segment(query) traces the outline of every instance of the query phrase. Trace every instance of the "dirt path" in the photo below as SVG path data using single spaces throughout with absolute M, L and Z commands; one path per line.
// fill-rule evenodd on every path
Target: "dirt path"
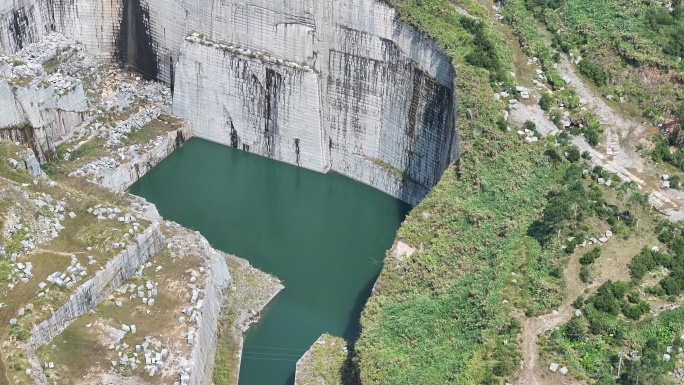
M 624 180 L 631 180 L 637 183 L 642 192 L 649 193 L 651 203 L 672 220 L 684 220 L 684 215 L 680 209 L 682 203 L 677 201 L 675 191 L 661 191 L 658 178 L 653 176 L 660 174 L 646 163 L 636 150 L 639 141 L 648 134 L 649 126 L 628 118 L 617 112 L 599 95 L 578 76 L 572 64 L 565 59 L 559 63 L 558 70 L 561 75 L 575 90 L 582 101 L 587 107 L 593 110 L 605 129 L 601 145 L 593 149 L 583 137 L 573 137 L 572 142 L 582 151 L 588 151 L 592 157 L 592 163 L 620 176 Z M 575 312 L 571 302 L 587 289 L 593 290 L 608 278 L 598 279 L 588 287 L 579 280 L 579 262 L 575 257 L 565 270 L 564 276 L 566 280 L 565 303 L 548 315 L 523 319 L 522 344 L 523 362 L 518 383 L 524 385 L 581 384 L 569 376 L 550 372 L 545 363 L 538 362 L 540 357 L 538 348 L 539 336 L 569 321 Z M 531 119 L 539 127 L 543 127 L 542 134 L 553 131 L 547 127 L 555 127 L 536 103 L 520 103 L 511 112 L 511 120 L 518 124 Z
M 601 145 L 593 149 L 581 136 L 573 138 L 572 142 L 582 151 L 588 151 L 592 156 L 591 162 L 595 165 L 599 165 L 608 171 L 618 174 L 624 180 L 633 180 L 644 193 L 649 193 L 651 204 L 666 215 L 672 220 L 684 220 L 683 204 L 679 199 L 679 193 L 674 190 L 661 190 L 658 170 L 646 162 L 636 151 L 638 144 L 649 130 L 654 129 L 646 124 L 631 119 L 615 111 L 603 98 L 590 88 L 578 74 L 572 64 L 565 57 L 559 64 L 557 69 L 561 75 L 575 90 L 580 98 L 588 107 L 592 109 L 605 129 Z
M 575 311 L 571 304 L 574 299 L 584 292 L 586 285 L 580 281 L 579 276 L 580 265 L 577 258 L 573 258 L 569 263 L 564 272 L 566 280 L 565 296 L 566 300 L 558 309 L 549 314 L 532 318 L 526 318 L 523 322 L 522 341 L 523 363 L 522 372 L 518 384 L 527 385 L 580 384 L 570 377 L 550 372 L 544 363 L 539 364 L 537 361 L 539 357 L 538 346 L 539 337 L 542 333 L 552 330 L 571 319 Z M 590 288 L 598 287 L 598 283 L 593 283 Z
M 592 148 L 583 137 L 573 137 L 572 142 L 582 151 L 588 151 L 592 157 L 592 163 L 620 176 L 624 180 L 632 180 L 638 184 L 642 192 L 649 192 L 651 204 L 665 214 L 672 220 L 682 220 L 684 216 L 680 209 L 682 203 L 677 201 L 672 191 L 661 191 L 658 179 L 645 180 L 644 173 L 655 173 L 636 152 L 636 143 L 648 127 L 644 124 L 628 119 L 616 112 L 599 96 L 594 93 L 575 72 L 571 64 L 564 59 L 559 66 L 559 71 L 575 90 L 588 107 L 593 109 L 605 128 L 602 145 L 597 148 Z M 523 364 L 519 384 L 528 385 L 581 384 L 570 377 L 550 372 L 545 364 L 538 363 L 539 354 L 538 347 L 539 336 L 569 321 L 574 313 L 571 302 L 588 288 L 591 292 L 608 278 L 598 279 L 588 287 L 579 280 L 579 264 L 576 257 L 569 264 L 564 274 L 567 284 L 565 292 L 565 303 L 550 314 L 524 320 L 522 335 Z M 541 109 L 538 105 L 525 105 L 517 111 L 518 119 L 524 119 L 526 114 L 538 120 Z

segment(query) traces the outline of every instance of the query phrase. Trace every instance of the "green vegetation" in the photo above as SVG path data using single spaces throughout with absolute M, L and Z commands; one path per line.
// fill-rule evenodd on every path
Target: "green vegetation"
M 596 261 L 600 256 L 601 254 L 601 249 L 599 248 L 594 248 L 594 249 L 587 253 L 582 257 L 579 260 L 580 264 L 585 265 L 589 265 Z
M 496 383 L 507 377 L 519 366 L 520 352 L 516 344 L 501 341 L 514 341 L 520 329 L 519 321 L 510 319 L 507 309 L 501 305 L 504 290 L 510 283 L 511 272 L 520 257 L 519 249 L 526 239 L 525 230 L 543 204 L 536 197 L 545 195 L 555 178 L 552 164 L 535 146 L 524 144 L 518 138 L 499 129 L 500 107 L 494 103 L 489 80 L 497 76 L 466 57 L 472 52 L 472 39 L 450 1 L 435 0 L 431 1 L 405 1 L 398 5 L 399 13 L 441 43 L 452 58 L 458 74 L 457 87 L 462 91 L 459 108 L 462 159 L 446 171 L 441 181 L 432 192 L 412 213 L 399 231 L 398 238 L 419 250 L 402 263 L 388 260 L 376 285 L 376 294 L 369 301 L 362 316 L 363 332 L 355 348 L 361 379 L 365 383 L 411 384 L 420 383 Z M 481 23 L 477 33 L 489 38 L 502 65 L 509 62 L 503 39 L 486 23 Z M 475 15 L 485 13 L 477 3 L 463 1 L 458 5 Z M 464 117 L 468 108 L 477 111 L 476 118 L 470 121 Z M 500 178 L 505 175 L 514 176 L 505 181 Z
M 633 294 L 627 294 L 629 300 L 622 300 L 622 308 L 627 318 L 619 317 L 612 313 L 603 311 L 595 307 L 595 303 L 589 303 L 583 309 L 584 316 L 574 318 L 542 342 L 545 354 L 557 356 L 553 359 L 567 366 L 574 377 L 585 380 L 590 379 L 597 384 L 636 384 L 643 385 L 668 383 L 664 375 L 674 368 L 676 360 L 666 361 L 662 359 L 669 345 L 674 353 L 684 343 L 680 338 L 684 328 L 684 312 L 682 308 L 637 322 L 638 316 L 648 312 L 648 304 L 641 300 L 635 306 L 629 302 L 636 299 Z M 621 283 L 606 283 L 600 289 L 603 294 L 593 300 L 611 302 L 610 310 L 615 312 L 615 296 L 628 285 Z M 613 379 L 618 373 L 618 366 L 621 370 L 618 380 Z
M 349 365 L 348 356 L 346 352 L 346 343 L 344 339 L 325 334 L 314 344 L 306 355 L 304 355 L 298 365 L 297 371 L 298 383 L 305 384 L 314 384 L 341 385 L 350 383 L 349 378 Z
M 122 142 L 124 145 L 128 145 L 136 143 L 146 143 L 164 134 L 180 127 L 182 122 L 181 119 L 168 115 L 162 114 L 162 115 L 130 133 L 122 138 Z
M 488 38 L 484 23 L 467 17 L 460 17 L 460 23 L 464 29 L 473 36 L 472 45 L 474 50 L 465 56 L 465 61 L 472 66 L 484 68 L 488 70 L 490 74 L 490 80 L 494 82 L 498 81 L 507 80 L 506 67 L 502 65 L 501 61 L 495 46 L 492 40 Z
M 645 248 L 636 256 L 635 256 L 630 264 L 630 274 L 636 280 L 641 280 L 648 272 L 652 271 L 657 267 L 663 267 L 670 271 L 668 275 L 659 282 L 665 294 L 672 296 L 678 296 L 684 293 L 684 239 L 681 235 L 681 228 L 673 224 L 665 223 L 658 227 L 659 233 L 658 237 L 660 241 L 667 245 L 669 253 L 661 252 L 657 250 Z
M 664 267 L 667 275 L 659 281 L 659 286 L 649 288 L 645 293 L 676 301 L 684 291 L 680 283 L 684 281 L 682 274 L 684 245 L 681 235 L 681 224 L 663 221 L 654 230 L 660 241 L 668 246 L 665 252 L 653 247 L 644 247 L 631 261 L 629 265 L 632 280 L 628 282 L 606 280 L 588 300 L 581 297 L 572 302 L 574 307 L 582 310 L 583 316 L 574 318 L 557 331 L 552 332 L 549 338 L 543 341 L 543 351 L 569 367 L 572 374 L 579 379 L 590 379 L 602 384 L 659 384 L 668 383 L 664 375 L 675 367 L 677 349 L 684 344 L 680 337 L 684 331 L 684 311 L 681 307 L 672 311 L 661 311 L 657 316 L 648 315 L 652 310 L 649 298 L 640 293 L 642 279 L 659 267 Z M 584 263 L 595 260 L 599 254 L 595 249 L 581 257 Z M 673 359 L 669 361 L 663 359 L 669 345 Z M 614 380 L 620 360 L 622 369 L 618 379 Z
M 580 62 L 578 66 L 580 73 L 581 73 L 593 81 L 597 86 L 601 86 L 605 85 L 607 81 L 607 77 L 604 71 L 597 64 L 592 61 L 588 59 L 585 59 Z
M 664 132 L 670 144 L 679 147 L 683 144 L 679 134 L 684 108 L 684 33 L 684 6 L 680 0 L 673 1 L 671 12 L 667 7 L 667 3 L 649 2 L 637 0 L 611 0 L 603 1 L 581 0 L 568 1 L 548 0 L 506 0 L 506 8 L 513 8 L 509 19 L 523 41 L 536 41 L 535 25 L 527 13 L 546 26 L 551 36 L 552 47 L 563 52 L 583 57 L 578 66 L 579 71 L 597 86 L 603 94 L 626 98 L 631 113 L 662 123 L 670 116 L 675 118 L 675 129 L 666 128 Z M 657 140 L 658 151 L 654 154 L 654 159 L 669 162 L 681 168 L 683 156 L 679 154 L 671 156 L 661 150 L 662 140 Z
M 591 157 L 570 146 L 568 136 L 559 136 L 560 147 L 555 148 L 543 140 L 536 144 L 522 145 L 519 139 L 499 129 L 499 106 L 491 100 L 494 75 L 485 63 L 469 58 L 471 44 L 456 45 L 456 41 L 473 42 L 468 31 L 490 38 L 499 58 L 510 56 L 498 43 L 501 37 L 484 23 L 462 22 L 451 2 L 438 0 L 424 1 L 405 0 L 396 5 L 402 17 L 417 26 L 444 46 L 459 74 L 456 87 L 462 91 L 459 108 L 462 158 L 448 169 L 440 182 L 423 202 L 413 210 L 399 231 L 398 238 L 418 251 L 400 261 L 389 257 L 362 315 L 362 333 L 354 349 L 362 383 L 380 384 L 448 383 L 463 384 L 497 384 L 505 382 L 519 366 L 520 352 L 516 344 L 503 343 L 516 339 L 521 324 L 510 316 L 513 306 L 524 309 L 529 317 L 559 305 L 562 301 L 563 269 L 577 245 L 587 239 L 590 221 L 608 224 L 617 236 L 628 237 L 635 231 L 637 212 L 643 211 L 648 199 L 632 183 L 624 183 L 598 167 L 585 174 L 578 162 Z M 553 55 L 536 32 L 533 20 L 523 4 L 513 0 L 506 2 L 505 14 L 529 54 L 539 56 L 550 85 L 559 92 L 542 98 L 541 104 L 559 123 L 561 116 L 552 106 L 562 104 L 577 109 L 580 101 L 572 91 L 559 91 L 565 83 L 553 69 Z M 601 129 L 597 120 L 590 114 L 576 112 L 575 133 L 584 134 L 591 143 L 597 144 Z M 633 318 L 643 317 L 644 302 L 633 302 L 624 298 L 612 301 L 607 297 L 596 300 Z M 607 203 L 602 187 L 593 182 L 599 177 L 613 180 L 622 208 Z M 591 334 L 586 321 L 579 320 L 564 329 L 576 344 Z M 473 2 L 463 1 L 457 4 L 472 14 L 481 14 L 481 9 Z M 585 307 L 593 309 L 598 318 L 615 315 L 594 309 L 593 296 Z M 591 346 L 593 356 L 599 357 L 605 349 L 595 343 Z M 467 108 L 477 112 L 475 120 L 464 119 Z M 584 259 L 595 261 L 599 251 Z M 511 279 L 512 273 L 518 273 L 521 281 Z

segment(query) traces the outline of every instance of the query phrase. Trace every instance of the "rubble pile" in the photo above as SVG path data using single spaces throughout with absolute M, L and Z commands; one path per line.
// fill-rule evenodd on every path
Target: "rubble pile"
M 51 283 L 59 287 L 65 287 L 69 289 L 72 289 L 76 283 L 88 276 L 86 267 L 82 266 L 75 255 L 71 255 L 71 262 L 64 272 L 57 271 L 48 276 L 46 280 Z M 89 264 L 93 264 L 97 262 L 91 255 L 89 258 Z M 38 294 L 39 298 L 49 291 L 49 288 Z M 41 290 L 47 286 L 42 282 L 38 285 Z

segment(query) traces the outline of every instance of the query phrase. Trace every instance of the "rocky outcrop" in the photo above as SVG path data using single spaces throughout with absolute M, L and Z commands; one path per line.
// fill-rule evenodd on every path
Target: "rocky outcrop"
M 228 269 L 225 256 L 211 247 L 205 238 L 201 237 L 200 246 L 204 251 L 209 263 L 208 275 L 204 291 L 204 296 L 202 306 L 202 313 L 195 336 L 195 345 L 190 355 L 188 369 L 189 385 L 210 384 L 215 360 L 218 323 L 218 317 L 224 302 L 223 290 L 232 282 Z
M 164 135 L 157 138 L 146 144 L 138 144 L 126 147 L 120 148 L 118 152 L 112 151 L 113 156 L 103 157 L 96 160 L 69 174 L 71 176 L 87 177 L 92 181 L 112 191 L 119 192 L 124 191 L 175 150 L 179 146 L 193 135 L 184 124 L 182 127 L 171 131 Z
M 41 163 L 53 158 L 56 150 L 55 142 L 61 137 L 69 133 L 78 125 L 84 121 L 88 111 L 87 101 L 83 87 L 79 80 L 57 74 L 48 75 L 39 63 L 24 63 L 20 62 L 10 63 L 9 58 L 0 58 L 0 108 L 3 112 L 0 116 L 0 137 L 30 146 Z
M 316 341 L 304 354 L 297 362 L 294 383 L 294 385 L 343 385 L 347 362 L 349 358 L 349 354 L 346 341 L 339 337 L 332 336 L 328 334 L 322 334 Z
M 66 303 L 54 312 L 50 318 L 32 327 L 29 343 L 32 349 L 36 349 L 50 341 L 67 327 L 70 323 L 96 306 L 101 302 L 135 272 L 139 265 L 145 262 L 165 246 L 165 240 L 158 223 L 154 223 L 137 237 L 135 243 L 131 244 L 114 258 L 108 261 L 104 269 L 97 272 L 93 278 L 77 288 Z
M 137 157 L 128 162 L 119 165 L 111 174 L 105 175 L 99 183 L 103 186 L 113 191 L 124 191 L 170 154 L 180 145 L 191 136 L 191 132 L 185 127 L 184 128 L 173 131 L 155 141 L 153 149 L 147 152 L 143 152 Z

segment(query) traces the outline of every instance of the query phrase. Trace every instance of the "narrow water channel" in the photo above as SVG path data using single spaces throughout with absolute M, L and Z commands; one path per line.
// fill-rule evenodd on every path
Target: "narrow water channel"
M 191 139 L 131 187 L 131 192 L 154 202 L 162 216 L 199 231 L 217 248 L 247 259 L 255 266 L 282 279 L 286 288 L 263 311 L 260 321 L 246 335 L 239 385 L 293 385 L 296 361 L 322 333 L 326 332 L 352 340 L 357 336 L 360 313 L 380 270 L 386 250 L 391 246 L 400 223 L 408 212 L 409 206 L 379 191 L 342 176 L 324 175 L 198 139 Z

